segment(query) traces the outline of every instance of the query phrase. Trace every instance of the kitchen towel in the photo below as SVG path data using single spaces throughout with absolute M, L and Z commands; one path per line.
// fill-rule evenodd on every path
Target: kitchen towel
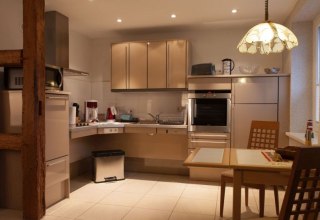
M 69 124 L 76 124 L 76 106 L 73 106 L 69 108 Z

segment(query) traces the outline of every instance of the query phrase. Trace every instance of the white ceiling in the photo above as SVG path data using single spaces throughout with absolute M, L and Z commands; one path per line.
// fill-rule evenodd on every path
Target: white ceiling
M 227 27 L 240 26 L 250 26 L 264 20 L 264 6 L 265 0 L 45 0 L 46 7 L 46 11 L 55 10 L 69 17 L 69 23 L 70 29 L 81 33 L 91 38 L 103 37 L 113 32 L 133 31 L 162 31 L 170 29 L 185 28 L 205 28 L 227 26 Z M 269 0 L 269 19 L 278 23 L 283 23 L 296 4 L 297 0 Z M 115 22 L 117 18 L 122 18 L 123 22 L 119 23 Z M 231 10 L 235 8 L 239 11 L 232 15 Z M 174 19 L 169 18 L 172 13 L 178 16 Z

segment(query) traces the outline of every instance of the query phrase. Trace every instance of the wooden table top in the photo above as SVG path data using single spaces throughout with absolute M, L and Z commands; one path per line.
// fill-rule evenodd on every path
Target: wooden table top
M 292 161 L 288 161 L 278 162 L 272 161 L 270 157 L 268 157 L 268 152 L 272 153 L 275 151 L 269 150 L 243 149 L 217 148 L 198 148 L 193 152 L 192 152 L 184 162 L 184 166 L 201 167 L 226 168 L 240 169 L 253 170 L 257 170 L 264 171 L 262 170 L 271 171 L 287 171 L 291 169 L 292 165 Z

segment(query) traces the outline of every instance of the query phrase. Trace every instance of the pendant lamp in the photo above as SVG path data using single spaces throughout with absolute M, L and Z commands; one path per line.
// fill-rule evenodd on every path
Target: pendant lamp
M 289 50 L 298 45 L 298 41 L 296 37 L 293 32 L 284 26 L 273 22 L 269 21 L 268 8 L 268 0 L 265 0 L 265 22 L 252 27 L 242 39 L 237 47 L 241 53 L 247 53 L 254 54 L 260 51 L 260 54 L 279 53 L 283 51 L 286 47 Z

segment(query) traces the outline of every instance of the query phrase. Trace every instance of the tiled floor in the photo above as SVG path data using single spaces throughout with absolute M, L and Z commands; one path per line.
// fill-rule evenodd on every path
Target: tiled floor
M 219 210 L 220 188 L 218 183 L 195 181 L 191 181 L 186 177 L 182 176 L 129 173 L 124 181 L 94 184 L 87 175 L 72 180 L 71 187 L 72 192 L 69 199 L 64 200 L 46 210 L 46 216 L 41 220 L 68 220 L 72 219 L 81 220 L 119 220 L 117 219 L 129 220 L 208 220 L 231 219 L 232 209 L 232 188 L 227 186 L 224 213 L 224 218 L 219 218 Z M 255 189 L 250 189 L 249 196 L 249 207 L 244 207 L 244 200 L 242 203 L 242 219 L 277 219 L 275 212 L 273 190 L 266 190 L 265 211 L 265 218 L 259 218 L 258 213 L 258 193 Z M 22 219 L 20 212 L 9 210 L 0 210 L 0 219 L 13 220 Z M 284 191 L 279 191 L 281 202 L 284 195 Z

